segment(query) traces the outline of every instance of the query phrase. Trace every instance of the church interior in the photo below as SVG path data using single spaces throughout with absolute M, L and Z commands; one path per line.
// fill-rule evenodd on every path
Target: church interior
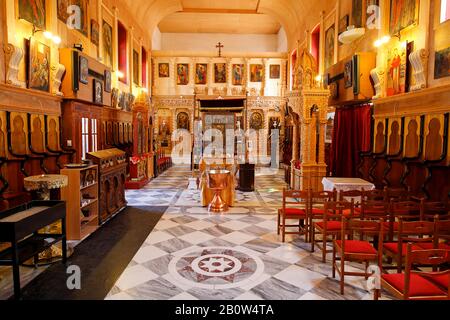
M 450 300 L 450 0 L 71 0 L 0 0 L 0 300 Z

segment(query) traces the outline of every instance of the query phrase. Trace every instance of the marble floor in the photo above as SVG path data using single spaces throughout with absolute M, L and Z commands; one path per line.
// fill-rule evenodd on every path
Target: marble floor
M 130 206 L 169 206 L 161 219 L 145 241 L 107 296 L 108 300 L 144 299 L 203 300 L 348 300 L 372 299 L 372 295 L 367 289 L 367 281 L 360 277 L 346 277 L 345 296 L 339 295 L 339 280 L 331 278 L 331 262 L 321 263 L 320 252 L 310 253 L 310 246 L 297 236 L 288 236 L 286 243 L 282 243 L 276 231 L 276 213 L 281 204 L 282 189 L 286 186 L 281 172 L 273 172 L 267 169 L 259 169 L 256 178 L 256 191 L 249 193 L 237 192 L 237 205 L 225 214 L 209 214 L 205 208 L 201 207 L 199 191 L 186 189 L 191 172 L 185 167 L 173 167 L 151 182 L 146 188 L 127 192 L 127 198 Z M 349 263 L 348 270 L 360 270 L 361 266 Z

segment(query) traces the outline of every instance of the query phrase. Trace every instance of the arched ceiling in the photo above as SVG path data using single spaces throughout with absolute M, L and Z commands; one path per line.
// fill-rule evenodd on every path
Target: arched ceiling
M 154 29 L 166 18 L 169 20 L 171 15 L 183 12 L 185 13 L 212 14 L 243 14 L 267 16 L 270 21 L 278 22 L 285 29 L 289 45 L 294 44 L 297 40 L 303 38 L 305 29 L 309 27 L 310 21 L 305 20 L 315 18 L 317 24 L 319 21 L 320 11 L 334 6 L 335 1 L 325 0 L 126 0 L 126 4 L 131 12 L 135 17 L 137 21 L 142 21 L 142 27 L 147 29 L 152 36 Z M 205 29 L 199 29 L 199 31 L 205 32 Z M 277 28 L 274 24 L 271 28 Z

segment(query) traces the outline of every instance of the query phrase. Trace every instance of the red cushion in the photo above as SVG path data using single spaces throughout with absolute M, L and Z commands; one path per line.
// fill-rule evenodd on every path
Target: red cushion
M 429 249 L 434 249 L 434 244 L 432 243 L 421 243 L 417 245 L 422 249 L 431 250 Z M 450 245 L 449 245 L 445 243 L 439 243 L 438 248 L 439 249 L 450 250 Z
M 410 274 L 410 282 L 409 295 L 410 297 L 427 296 L 435 296 L 446 295 L 446 293 L 431 282 L 416 274 Z M 394 287 L 394 288 L 403 293 L 404 291 L 405 276 L 402 272 L 402 274 L 386 274 L 382 275 L 382 279 Z
M 298 215 L 302 216 L 306 216 L 306 214 L 305 210 L 301 209 L 291 208 L 286 208 L 285 210 L 285 214 L 288 215 L 294 215 L 298 216 Z M 280 209 L 280 213 L 282 213 L 283 209 Z
M 396 242 L 392 242 L 394 243 L 384 243 L 383 246 L 384 249 L 391 252 L 395 254 L 398 254 L 398 243 Z M 406 256 L 407 248 L 407 243 L 403 243 L 402 246 L 402 256 Z M 412 248 L 412 250 L 421 250 L 421 246 L 420 248 L 418 245 L 413 245 Z
M 345 242 L 345 246 L 344 251 L 346 253 L 369 254 L 377 254 L 377 251 L 369 242 L 365 241 L 350 240 L 346 240 Z M 336 243 L 340 248 L 342 244 L 342 241 L 337 239 Z
M 342 223 L 339 221 L 327 221 L 327 230 L 332 231 L 334 231 L 341 230 L 342 226 Z M 319 222 L 314 223 L 319 227 L 319 228 L 324 229 L 324 225 L 326 223 L 323 221 Z
M 361 211 L 362 211 L 360 207 L 355 207 L 354 209 L 355 213 L 358 212 L 356 213 L 361 213 Z
M 313 208 L 311 211 L 312 215 L 324 215 L 324 209 Z
M 450 274 L 443 274 L 439 275 L 428 275 L 425 277 L 424 278 L 430 281 L 440 287 L 444 289 L 448 289 L 449 283 Z

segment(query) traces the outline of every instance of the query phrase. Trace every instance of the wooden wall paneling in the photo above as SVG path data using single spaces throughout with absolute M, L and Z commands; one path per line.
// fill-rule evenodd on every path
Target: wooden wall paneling
M 386 158 L 385 158 L 387 150 L 388 142 L 388 137 L 389 119 L 377 119 L 376 122 L 374 134 L 374 152 L 372 156 L 373 160 L 372 166 L 370 169 L 370 175 L 374 184 L 378 189 L 382 189 L 387 183 L 384 178 L 385 176 L 385 171 L 387 164 Z
M 422 194 L 422 186 L 426 176 L 425 170 L 422 164 L 422 161 L 424 149 L 425 115 L 421 116 L 416 116 L 408 118 L 408 132 L 405 137 L 405 154 L 403 158 L 404 168 L 404 172 L 401 180 L 402 184 L 405 188 L 409 187 L 414 194 L 421 195 Z M 418 123 L 418 129 L 415 128 Z M 416 133 L 419 137 L 415 137 Z M 418 145 L 416 150 L 416 144 Z
M 427 172 L 427 176 L 423 184 L 422 190 L 427 197 L 433 200 L 441 200 L 444 198 L 448 197 L 448 191 L 450 187 L 449 175 L 450 169 L 447 165 L 449 130 L 449 123 L 450 113 L 435 115 L 429 115 L 425 118 L 428 120 L 428 131 L 426 131 L 426 144 L 424 162 Z
M 48 175 L 49 171 L 45 165 L 45 160 L 47 156 L 44 147 L 45 143 L 44 130 L 45 127 L 44 122 L 44 116 L 36 114 L 27 114 L 29 150 L 30 155 L 29 158 L 31 162 L 31 175 L 39 174 L 39 170 Z M 37 162 L 39 165 L 37 168 Z
M 64 168 L 64 164 L 69 163 L 73 161 L 73 155 L 75 154 L 75 150 L 71 148 L 65 147 L 62 142 L 63 140 L 63 130 L 60 129 L 64 127 L 62 124 L 62 117 L 58 116 L 48 116 L 44 116 L 45 122 L 45 146 L 47 154 L 51 157 L 55 157 L 56 161 L 56 167 L 54 168 L 54 172 L 58 172 L 59 170 Z
M 371 135 L 370 149 L 367 151 L 361 152 L 360 155 L 361 161 L 358 168 L 359 176 L 364 180 L 373 182 L 373 180 L 371 176 L 370 175 L 370 169 L 372 166 L 373 160 L 374 144 L 374 130 L 375 120 L 372 116 L 371 123 Z
M 3 199 L 3 193 L 7 190 L 9 186 L 9 182 L 6 178 L 7 165 L 7 144 L 6 131 L 7 133 L 6 124 L 6 111 L 0 111 L 0 198 Z M 2 203 L 2 208 L 6 208 L 7 204 L 3 205 Z
M 124 123 L 120 122 L 122 123 L 119 123 L 119 144 L 122 145 L 124 144 Z
M 388 152 L 386 156 L 387 164 L 385 171 L 384 179 L 387 183 L 387 186 L 391 188 L 402 188 L 402 179 L 404 168 L 402 161 L 402 158 L 404 146 L 405 118 L 393 118 L 389 127 Z

